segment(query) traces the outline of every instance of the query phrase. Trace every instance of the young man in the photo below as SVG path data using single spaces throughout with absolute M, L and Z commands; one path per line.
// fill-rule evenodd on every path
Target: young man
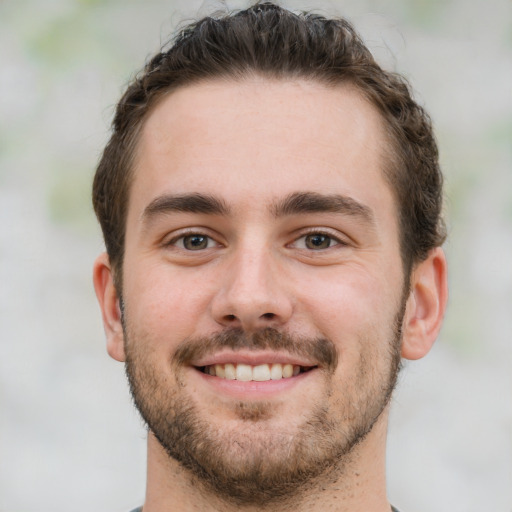
M 156 56 L 127 90 L 117 108 L 112 135 L 98 167 L 94 183 L 93 202 L 104 233 L 107 253 L 99 256 L 94 267 L 94 284 L 103 315 L 109 355 L 124 362 L 133 398 L 148 427 L 148 478 L 144 512 L 263 510 L 389 512 L 385 479 L 385 444 L 389 403 L 402 359 L 419 359 L 429 351 L 439 332 L 447 298 L 446 261 L 440 246 L 445 236 L 441 217 L 442 183 L 436 146 L 427 114 L 413 101 L 403 80 L 380 69 L 348 22 L 305 14 L 297 15 L 267 2 L 221 19 L 206 18 L 182 31 L 172 47 Z

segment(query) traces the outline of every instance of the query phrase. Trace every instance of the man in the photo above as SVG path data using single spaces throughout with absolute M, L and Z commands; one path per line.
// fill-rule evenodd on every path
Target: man
M 402 358 L 417 359 L 427 354 L 439 332 L 447 298 L 446 263 L 441 247 L 445 237 L 441 216 L 442 184 L 436 145 L 427 114 L 413 100 L 402 78 L 381 70 L 350 25 L 345 20 L 330 20 L 311 14 L 297 15 L 267 2 L 219 19 L 206 18 L 182 31 L 171 48 L 157 55 L 129 87 L 118 105 L 111 137 L 97 169 L 92 200 L 104 234 L 107 251 L 94 262 L 94 284 L 103 315 L 109 355 L 125 364 L 133 399 L 148 427 L 148 478 L 144 512 L 262 510 L 390 512 L 385 481 L 385 444 L 389 403 Z

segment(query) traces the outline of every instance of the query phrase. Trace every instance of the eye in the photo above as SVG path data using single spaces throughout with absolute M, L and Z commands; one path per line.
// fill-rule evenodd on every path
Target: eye
M 293 245 L 298 248 L 302 249 L 317 250 L 322 250 L 340 244 L 340 241 L 333 237 L 327 234 L 323 233 L 310 233 L 299 238 L 295 241 Z
M 184 249 L 190 251 L 198 251 L 214 247 L 218 244 L 212 239 L 212 238 L 203 234 L 190 234 L 188 235 L 182 236 L 173 240 L 170 244 L 179 248 Z

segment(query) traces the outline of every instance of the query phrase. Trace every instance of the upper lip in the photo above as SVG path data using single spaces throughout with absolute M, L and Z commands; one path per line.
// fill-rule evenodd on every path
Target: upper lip
M 315 362 L 296 355 L 283 352 L 267 351 L 263 350 L 253 351 L 243 350 L 237 351 L 227 350 L 204 356 L 204 357 L 191 361 L 191 364 L 196 367 L 211 366 L 217 364 L 245 364 L 255 366 L 266 364 L 289 364 L 308 367 L 317 366 Z

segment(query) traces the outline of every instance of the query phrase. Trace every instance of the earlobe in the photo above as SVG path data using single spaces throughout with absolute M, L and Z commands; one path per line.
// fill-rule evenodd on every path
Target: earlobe
M 411 278 L 411 289 L 407 303 L 403 326 L 402 357 L 412 360 L 422 358 L 428 353 L 435 341 L 440 331 L 446 307 L 448 293 L 447 280 L 447 265 L 446 258 L 442 249 L 438 247 L 432 250 L 426 259 L 415 266 Z
M 103 322 L 107 341 L 107 350 L 110 356 L 116 360 L 121 362 L 125 362 L 124 343 L 124 337 L 121 319 L 121 313 L 118 295 L 115 286 L 109 259 L 107 253 L 102 253 L 95 261 L 93 269 L 93 281 L 96 294 L 102 313 Z

